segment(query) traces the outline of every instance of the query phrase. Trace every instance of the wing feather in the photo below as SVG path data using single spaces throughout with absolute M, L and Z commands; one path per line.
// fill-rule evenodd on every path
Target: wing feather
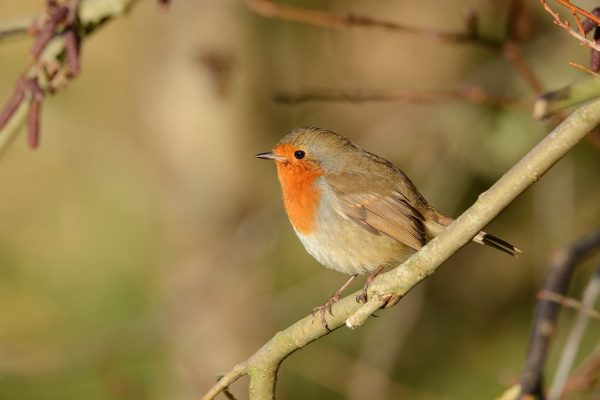
M 400 193 L 394 190 L 393 186 L 371 181 L 369 186 L 376 189 L 371 192 L 356 191 L 358 187 L 365 187 L 356 180 L 361 175 L 354 175 L 350 178 L 342 175 L 328 176 L 328 182 L 339 202 L 338 212 L 347 218 L 357 223 L 371 233 L 384 234 L 416 250 L 420 249 L 426 241 L 422 214 Z M 352 182 L 352 187 L 348 187 L 347 182 Z

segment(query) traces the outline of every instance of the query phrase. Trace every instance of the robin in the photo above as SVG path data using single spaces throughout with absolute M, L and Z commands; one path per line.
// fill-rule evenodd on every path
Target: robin
M 365 285 L 357 300 L 363 302 L 367 300 L 367 289 L 375 277 L 385 269 L 399 265 L 444 229 L 453 219 L 443 214 L 428 203 L 407 176 L 392 163 L 359 147 L 341 135 L 321 128 L 304 127 L 293 130 L 281 139 L 272 151 L 256 154 L 257 158 L 274 160 L 282 190 L 285 209 L 294 230 L 308 252 L 325 267 L 352 275 L 322 306 L 313 309 L 313 315 L 320 314 L 322 323 L 326 328 L 325 315 L 340 298 L 343 291 L 359 274 L 368 274 Z M 473 238 L 474 242 L 489 246 L 514 256 L 521 251 L 503 240 L 481 231 Z

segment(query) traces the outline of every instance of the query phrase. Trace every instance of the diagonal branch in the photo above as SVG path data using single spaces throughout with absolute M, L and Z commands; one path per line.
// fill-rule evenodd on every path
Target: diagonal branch
M 578 14 L 587 18 L 595 22 L 595 23 L 600 25 L 600 17 L 591 13 L 586 10 L 581 8 L 574 5 L 568 0 L 555 0 L 570 10 L 574 15 L 578 15 Z
M 327 325 L 334 330 L 346 323 L 354 327 L 360 325 L 373 310 L 383 306 L 391 306 L 426 277 L 434 273 L 441 264 L 471 239 L 500 212 L 527 188 L 536 181 L 590 131 L 600 123 L 600 100 L 596 100 L 579 108 L 564 121 L 502 177 L 497 183 L 479 197 L 475 203 L 443 232 L 400 266 L 393 270 L 376 278 L 369 290 L 369 300 L 363 305 L 357 303 L 353 294 L 344 298 L 333 306 L 333 316 L 327 316 Z M 250 376 L 250 399 L 274 399 L 274 388 L 277 369 L 286 357 L 315 340 L 331 333 L 322 326 L 319 318 L 308 316 L 279 332 L 248 359 L 237 366 L 203 396 L 201 400 L 210 400 L 241 376 L 246 374 Z

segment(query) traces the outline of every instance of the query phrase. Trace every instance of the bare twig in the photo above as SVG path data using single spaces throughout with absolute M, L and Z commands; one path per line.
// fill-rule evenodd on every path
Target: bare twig
M 553 301 L 541 300 L 537 304 L 525 367 L 520 378 L 521 396 L 533 395 L 543 398 L 542 382 L 543 378 L 543 369 L 552 337 L 554 333 L 560 305 Z M 544 287 L 545 291 L 556 293 L 564 296 L 567 290 L 573 272 L 577 265 L 584 259 L 600 249 L 600 229 L 582 238 L 570 246 L 555 253 L 551 260 L 549 270 Z
M 571 309 L 579 311 L 579 313 L 584 315 L 588 318 L 600 320 L 600 311 L 598 311 L 591 306 L 584 302 L 577 300 L 574 298 L 566 296 L 553 292 L 543 290 L 538 293 L 537 300 L 545 300 L 557 303 L 558 304 L 565 308 Z
M 44 97 L 44 93 L 39 85 L 36 77 L 27 80 L 27 86 L 31 95 L 28 116 L 28 140 L 29 146 L 33 149 L 37 148 L 39 144 L 40 128 L 40 117 L 42 101 Z
M 365 310 L 369 310 L 384 297 L 391 296 L 390 302 L 394 303 L 425 278 L 430 275 L 447 259 L 461 247 L 467 243 L 488 223 L 521 193 L 541 176 L 600 122 L 600 100 L 596 100 L 581 107 L 574 112 L 498 181 L 492 188 L 480 195 L 476 203 L 434 239 L 427 244 L 400 266 L 376 278 L 371 285 L 367 302 L 363 305 L 356 303 L 355 296 L 358 292 L 344 298 L 333 306 L 333 315 L 327 315 L 327 326 L 334 331 L 355 315 L 360 315 Z M 308 316 L 278 333 L 247 360 L 237 366 L 203 396 L 201 400 L 210 400 L 242 375 L 250 374 L 250 399 L 272 398 L 277 370 L 282 361 L 293 352 L 315 340 L 331 332 L 324 328 L 318 319 Z M 597 239 L 600 243 L 600 232 Z
M 564 30 L 570 35 L 574 37 L 578 40 L 584 45 L 593 49 L 600 52 L 600 44 L 586 38 L 585 35 L 571 28 L 571 27 L 568 21 L 564 21 L 560 18 L 559 14 L 551 9 L 548 5 L 545 0 L 540 0 L 544 8 L 553 18 L 553 22 Z M 594 17 L 594 22 L 599 18 L 591 14 L 586 12 L 586 17 L 589 15 Z
M 600 76 L 598 73 L 580 64 L 578 64 L 574 62 L 569 62 L 569 64 L 570 66 L 581 70 L 595 77 L 596 77 Z
M 548 397 L 549 400 L 558 400 L 561 396 L 573 365 L 590 318 L 600 319 L 600 313 L 593 308 L 597 298 L 600 293 L 600 266 L 586 287 L 583 294 L 581 303 L 573 299 L 566 298 L 561 303 L 561 305 L 574 308 L 579 310 L 577 318 L 572 327 L 563 350 Z M 569 303 L 569 300 L 573 301 Z
M 63 4 L 59 6 L 49 6 L 48 12 L 48 16 L 45 22 L 39 30 L 37 37 L 31 49 L 31 52 L 34 59 L 38 59 L 44 49 L 57 32 L 57 27 L 61 24 L 65 22 L 69 12 L 69 8 Z
M 29 31 L 29 26 L 27 25 L 25 26 L 12 26 L 4 27 L 0 28 L 0 41 L 11 37 L 22 36 L 27 35 Z
M 578 14 L 587 18 L 593 21 L 597 24 L 600 24 L 600 18 L 599 16 L 589 12 L 586 10 L 581 8 L 574 5 L 568 0 L 555 0 L 559 3 L 566 7 L 570 10 L 572 14 L 576 15 Z
M 515 98 L 507 96 L 500 96 L 488 93 L 482 88 L 478 86 L 468 86 L 460 89 L 413 92 L 409 91 L 369 90 L 331 89 L 322 89 L 308 90 L 301 92 L 291 92 L 281 91 L 275 95 L 275 100 L 280 103 L 287 104 L 297 104 L 315 101 L 373 102 L 384 101 L 394 101 L 415 104 L 426 104 L 460 100 L 476 104 L 480 104 L 494 107 L 511 106 L 526 106 L 525 103 Z
M 509 7 L 506 32 L 510 41 L 521 42 L 529 36 L 531 28 L 529 12 L 525 0 L 512 0 Z
M 537 75 L 525 60 L 519 46 L 513 41 L 508 41 L 503 48 L 503 55 L 513 66 L 530 86 L 534 93 L 538 95 L 544 92 L 543 86 L 538 76 Z

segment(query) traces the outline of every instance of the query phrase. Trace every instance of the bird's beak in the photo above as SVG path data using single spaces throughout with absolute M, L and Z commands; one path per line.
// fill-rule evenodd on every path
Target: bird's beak
M 265 159 L 269 159 L 277 161 L 287 161 L 287 159 L 285 157 L 277 155 L 271 151 L 272 152 L 266 152 L 260 153 L 255 156 L 256 158 Z

